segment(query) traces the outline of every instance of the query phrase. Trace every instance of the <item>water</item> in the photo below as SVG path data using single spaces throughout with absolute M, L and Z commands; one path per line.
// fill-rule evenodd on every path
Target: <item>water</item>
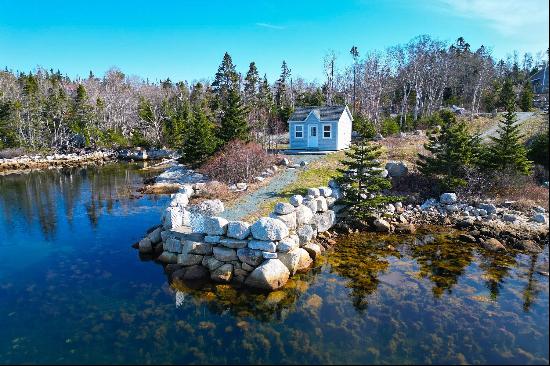
M 157 223 L 162 209 L 167 203 L 167 197 L 134 197 L 133 192 L 144 176 L 135 165 L 113 164 L 99 168 L 77 169 L 0 177 L 0 343 L 0 363 L 464 363 L 545 363 L 549 361 L 548 246 L 539 256 L 517 253 L 493 254 L 455 240 L 456 233 L 432 232 L 434 243 L 424 239 L 426 233 L 400 238 L 373 234 L 353 235 L 341 239 L 333 252 L 319 261 L 313 271 L 294 277 L 282 290 L 267 294 L 238 291 L 227 285 L 214 285 L 193 289 L 182 283 L 169 284 L 161 266 L 151 261 L 142 260 L 130 245 L 141 237 L 145 229 Z

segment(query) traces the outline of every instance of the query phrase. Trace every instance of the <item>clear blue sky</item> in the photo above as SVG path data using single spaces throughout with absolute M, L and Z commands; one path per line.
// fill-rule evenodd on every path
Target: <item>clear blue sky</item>
M 50 1 L 0 0 L 0 67 L 29 72 L 37 66 L 58 69 L 70 76 L 87 76 L 90 69 L 99 76 L 114 65 L 129 74 L 152 80 L 169 77 L 173 80 L 193 80 L 213 77 L 225 51 L 230 53 L 239 71 L 245 73 L 250 61 L 255 61 L 261 74 L 266 73 L 272 82 L 277 76 L 284 58 L 294 73 L 310 80 L 322 78 L 322 57 L 331 48 L 339 54 L 338 65 L 351 63 L 349 51 L 352 45 L 357 45 L 361 54 L 370 49 L 380 49 L 408 41 L 415 36 L 425 33 L 442 40 L 451 41 L 462 35 L 475 49 L 483 44 L 491 48 L 495 57 L 504 57 L 513 50 L 535 52 L 548 49 L 548 0 L 407 0 L 275 1 L 138 1 Z

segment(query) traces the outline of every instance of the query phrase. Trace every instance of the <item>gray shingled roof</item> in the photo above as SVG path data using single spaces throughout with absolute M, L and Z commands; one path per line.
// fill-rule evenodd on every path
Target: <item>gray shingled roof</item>
M 341 105 L 339 106 L 324 106 L 320 107 L 316 106 L 304 107 L 297 107 L 292 115 L 290 116 L 289 121 L 304 121 L 313 110 L 314 112 L 321 121 L 333 121 L 338 120 L 344 111 L 346 107 Z

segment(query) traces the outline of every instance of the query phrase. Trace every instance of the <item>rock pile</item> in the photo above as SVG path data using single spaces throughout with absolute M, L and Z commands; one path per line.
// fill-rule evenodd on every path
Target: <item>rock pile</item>
M 64 167 L 77 166 L 84 163 L 93 162 L 101 162 L 113 159 L 116 155 L 114 151 L 95 151 L 93 152 L 88 152 L 64 154 L 38 155 L 27 155 L 19 156 L 14 158 L 0 159 L 0 171 L 11 171 L 29 169 L 38 169 L 52 167 Z
M 185 186 L 180 192 L 174 194 L 162 217 L 162 225 L 150 232 L 139 244 L 139 252 L 149 254 L 160 254 L 157 259 L 168 265 L 173 278 L 179 278 L 187 280 L 208 278 L 217 282 L 233 282 L 265 290 L 275 290 L 283 286 L 291 276 L 298 272 L 306 270 L 325 248 L 312 242 L 314 238 L 330 229 L 336 223 L 336 213 L 332 208 L 341 191 L 332 183 L 332 187 L 310 188 L 305 197 L 298 195 L 292 196 L 288 202 L 278 202 L 269 217 L 263 217 L 252 223 L 241 221 L 229 221 L 220 216 L 224 210 L 223 203 L 218 200 L 207 200 L 196 206 L 189 206 L 189 198 L 201 189 L 199 184 Z

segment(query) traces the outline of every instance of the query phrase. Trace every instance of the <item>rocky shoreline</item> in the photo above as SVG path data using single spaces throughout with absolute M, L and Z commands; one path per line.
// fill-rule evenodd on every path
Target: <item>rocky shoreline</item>
M 404 205 L 400 202 L 388 205 L 368 222 L 359 222 L 350 217 L 344 217 L 343 222 L 339 223 L 338 228 L 343 231 L 368 230 L 401 234 L 413 234 L 418 226 L 433 225 L 451 226 L 466 232 L 459 236 L 461 240 L 478 244 L 489 250 L 505 250 L 509 248 L 539 252 L 548 240 L 549 229 L 548 222 L 548 214 L 544 208 L 537 206 L 532 208 L 530 213 L 513 209 L 513 202 L 498 206 L 490 202 L 460 202 L 455 193 L 443 193 L 438 200 L 434 198 L 427 199 L 422 205 Z

